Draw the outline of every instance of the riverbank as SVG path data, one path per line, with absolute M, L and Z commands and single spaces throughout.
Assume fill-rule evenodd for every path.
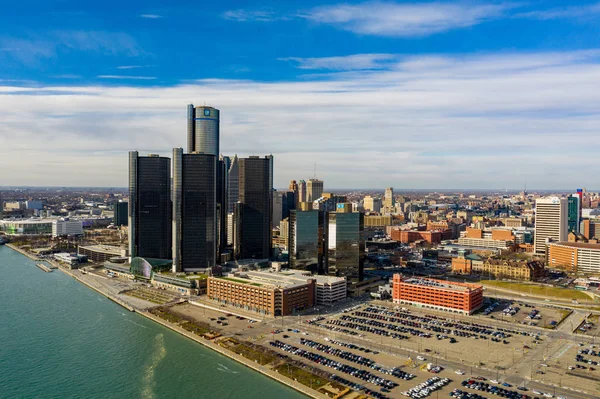
M 82 276 L 77 275 L 78 271 L 72 271 L 53 261 L 46 261 L 74 279 L 126 309 L 143 316 L 208 348 L 274 380 L 293 389 L 302 394 L 315 399 L 324 399 L 329 397 L 299 383 L 281 375 L 275 371 L 257 363 L 254 363 L 243 357 L 222 347 L 213 341 L 202 338 L 189 332 L 177 325 L 166 321 L 142 309 L 138 309 L 126 303 L 109 292 L 104 291 L 101 287 L 95 286 L 89 282 Z M 14 245 L 7 244 L 8 247 L 33 260 L 40 260 Z

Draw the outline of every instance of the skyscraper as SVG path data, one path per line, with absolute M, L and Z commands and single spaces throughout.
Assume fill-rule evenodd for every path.
M 231 160 L 230 166 L 228 172 L 228 201 L 229 205 L 228 208 L 228 212 L 230 213 L 234 212 L 235 205 L 239 199 L 239 160 L 236 154 Z
M 129 156 L 129 250 L 130 257 L 144 257 L 162 259 L 171 259 L 172 228 L 171 223 L 171 194 L 170 159 L 156 155 L 139 156 L 137 151 L 130 151 Z
M 273 190 L 272 195 L 272 228 L 279 226 L 279 224 L 283 218 L 283 193 L 279 192 L 280 191 Z
M 385 190 L 383 202 L 383 213 L 386 214 L 394 213 L 395 202 L 393 188 L 389 187 L 385 189 Z
M 174 221 L 173 246 L 173 272 L 180 272 L 198 271 L 215 265 L 217 249 L 217 208 L 216 204 L 217 196 L 216 189 L 217 163 L 216 156 L 209 154 L 183 154 L 183 149 L 176 147 L 173 151 L 173 217 Z
M 250 258 L 261 259 L 270 258 L 271 252 L 272 183 L 272 156 L 261 158 L 257 156 L 252 157 L 239 159 L 239 203 L 236 207 L 235 228 L 234 243 L 237 237 L 236 254 L 238 259 L 245 259 Z
M 114 214 L 113 221 L 114 225 L 118 227 L 123 226 L 128 226 L 128 202 L 120 201 L 114 205 Z
M 580 217 L 580 196 L 577 194 L 573 194 L 567 197 L 567 203 L 568 232 L 572 232 L 579 233 Z
M 219 125 L 220 121 L 220 111 L 212 107 L 202 106 L 195 107 L 190 103 L 187 108 L 187 115 L 188 153 L 203 153 L 213 155 L 217 158 L 220 154 L 219 149 L 220 129 Z
M 349 212 L 347 207 L 341 202 L 338 206 L 339 212 L 334 212 L 328 213 L 327 240 L 327 274 L 340 277 L 347 277 L 348 280 L 360 281 L 363 277 L 363 258 L 365 249 L 364 230 L 364 214 L 356 212 Z
M 228 174 L 231 163 L 229 158 L 221 156 L 217 162 L 216 185 L 216 200 L 217 222 L 217 242 L 218 254 L 217 263 L 220 263 L 220 254 L 223 253 L 227 244 L 227 215 L 229 206 L 228 197 Z
M 297 269 L 308 270 L 314 273 L 325 274 L 325 256 L 326 233 L 325 227 L 326 223 L 326 213 L 314 210 L 312 211 L 304 211 L 292 210 L 290 213 L 288 231 L 289 235 L 288 242 L 290 268 Z
M 563 198 L 552 197 L 540 198 L 536 200 L 535 217 L 535 227 L 534 248 L 536 253 L 544 254 L 546 250 L 546 240 L 551 239 L 557 241 L 566 241 L 568 231 L 567 208 L 567 200 Z
M 380 212 L 382 207 L 382 202 L 380 198 L 377 198 L 369 196 L 365 196 L 364 198 L 363 205 L 365 211 L 378 212 Z
M 305 181 L 303 180 L 299 180 L 298 183 L 298 203 L 307 202 L 307 185 Z
M 312 202 L 320 198 L 323 192 L 323 181 L 318 179 L 309 179 L 306 183 L 306 202 Z

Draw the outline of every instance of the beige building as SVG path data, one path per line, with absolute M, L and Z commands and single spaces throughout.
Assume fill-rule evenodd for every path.
M 367 227 L 381 227 L 390 226 L 393 224 L 393 220 L 392 216 L 388 215 L 389 216 L 381 215 L 365 215 L 364 218 L 364 226 Z
M 590 274 L 600 274 L 600 244 L 594 243 L 570 242 L 557 242 L 548 244 L 547 266 L 553 268 L 562 269 L 568 272 Z
M 380 198 L 377 198 L 369 196 L 365 196 L 363 202 L 363 206 L 365 211 L 370 212 L 377 212 L 377 213 L 381 212 L 382 202 Z
M 560 242 L 567 241 L 568 226 L 567 221 L 567 202 L 566 198 L 552 197 L 540 198 L 536 200 L 535 221 L 535 229 L 534 244 L 535 252 L 539 254 L 546 254 L 546 241 L 549 239 Z
M 306 201 L 311 203 L 321 197 L 323 193 L 324 181 L 317 179 L 309 179 L 306 183 Z

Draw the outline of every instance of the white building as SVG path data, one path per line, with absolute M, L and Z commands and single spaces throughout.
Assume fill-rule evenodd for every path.
M 536 200 L 535 217 L 535 228 L 534 247 L 535 253 L 545 254 L 546 250 L 546 243 L 548 239 L 561 242 L 567 241 L 568 228 L 567 211 L 567 202 L 566 198 L 552 197 L 540 198 Z
M 316 305 L 330 305 L 347 297 L 347 283 L 345 277 L 316 276 L 312 276 L 316 281 L 315 288 L 316 286 Z
M 81 220 L 57 219 L 52 222 L 52 237 L 67 236 L 75 236 L 83 234 L 83 224 Z

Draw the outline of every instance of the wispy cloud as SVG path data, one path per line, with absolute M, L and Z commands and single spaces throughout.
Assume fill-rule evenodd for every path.
M 127 149 L 168 154 L 172 147 L 185 145 L 185 105 L 192 101 L 215 104 L 223 114 L 221 144 L 224 154 L 274 154 L 276 186 L 287 186 L 287 181 L 312 175 L 312 164 L 318 162 L 327 187 L 355 187 L 442 188 L 521 187 L 524 180 L 543 189 L 594 185 L 593 175 L 580 170 L 595 170 L 600 142 L 600 81 L 600 50 L 540 52 L 466 55 L 401 55 L 384 70 L 336 70 L 305 81 L 262 82 L 247 80 L 209 79 L 172 86 L 139 87 L 124 80 L 118 85 L 19 87 L 13 83 L 0 84 L 0 156 L 6 164 L 17 164 L 25 152 L 32 161 L 5 177 L 3 184 L 32 184 L 127 185 Z M 577 156 L 579 168 L 567 168 L 557 160 Z M 65 166 L 48 163 L 57 158 L 70 160 Z
M 239 21 L 242 22 L 249 21 L 268 22 L 278 20 L 285 20 L 289 17 L 279 15 L 271 10 L 254 10 L 238 9 L 236 10 L 230 10 L 223 13 L 222 17 L 227 20 Z
M 154 14 L 140 14 L 141 19 L 142 18 L 151 19 L 158 19 L 162 18 L 162 15 Z
M 157 79 L 156 77 L 144 76 L 137 76 L 117 75 L 98 75 L 97 78 L 104 79 L 121 79 L 142 80 L 153 80 Z
M 117 66 L 116 69 L 126 70 L 142 68 L 153 67 L 157 65 L 124 65 L 122 66 Z
M 566 18 L 586 18 L 597 17 L 600 13 L 600 3 L 596 3 L 594 4 L 554 8 L 543 10 L 536 10 L 514 14 L 514 17 L 519 18 L 526 18 L 544 20 L 548 20 Z
M 399 56 L 392 54 L 355 54 L 355 55 L 315 58 L 305 58 L 295 57 L 279 58 L 280 61 L 291 61 L 296 63 L 298 69 L 327 70 L 334 70 L 343 71 L 358 70 L 381 69 L 385 68 L 391 65 L 392 61 L 397 60 Z
M 133 37 L 128 34 L 120 32 L 92 31 L 63 31 L 53 31 L 42 34 L 31 35 L 27 37 L 0 37 L 0 48 L 7 49 L 1 54 L 24 64 L 36 66 L 41 60 L 56 57 L 62 52 L 78 51 L 89 52 L 97 52 L 109 55 L 117 55 L 136 56 L 144 54 L 144 52 Z
M 355 5 L 341 4 L 315 8 L 302 16 L 317 23 L 328 24 L 360 34 L 397 37 L 423 36 L 476 25 L 486 21 L 502 17 L 515 5 L 508 3 L 489 4 L 449 3 L 439 2 L 416 4 L 404 4 L 385 2 L 369 2 Z
M 52 78 L 63 79 L 80 79 L 81 77 L 80 75 L 72 74 L 58 74 L 60 75 L 56 75 L 52 76 Z

